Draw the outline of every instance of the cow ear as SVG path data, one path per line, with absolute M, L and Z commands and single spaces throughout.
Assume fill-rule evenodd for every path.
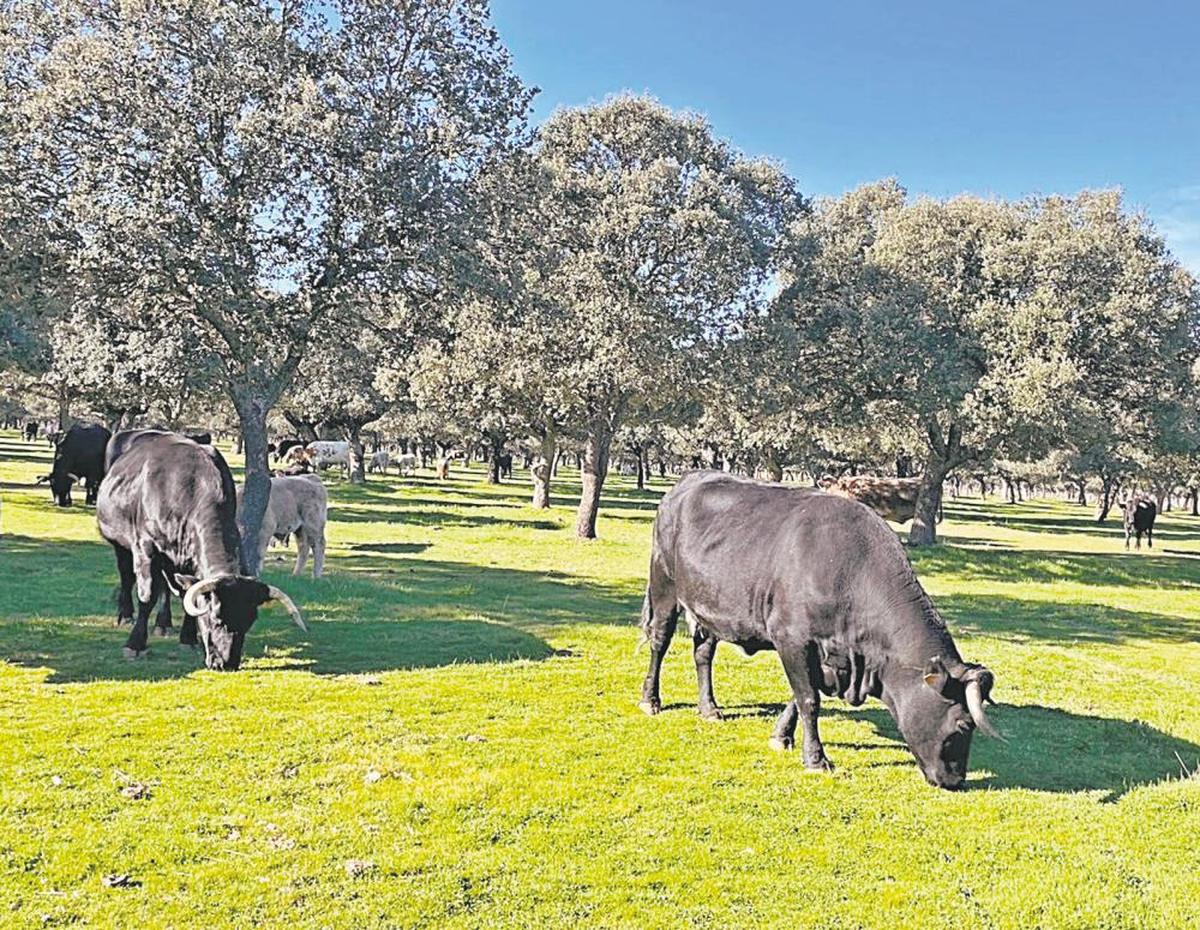
M 180 597 L 199 579 L 195 576 L 179 573 L 167 573 L 166 577 L 174 595 Z
M 923 680 L 926 685 L 938 693 L 943 693 L 950 678 L 949 674 L 940 656 L 934 656 L 927 664 L 923 673 Z

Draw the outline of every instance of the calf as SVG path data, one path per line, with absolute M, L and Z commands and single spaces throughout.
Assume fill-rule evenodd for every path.
M 101 534 L 114 548 L 120 580 L 118 622 L 133 618 L 133 591 L 136 582 L 137 612 L 124 652 L 127 658 L 137 658 L 147 650 L 147 618 L 164 585 L 183 598 L 186 619 L 181 640 L 186 644 L 202 643 L 208 669 L 233 670 L 240 665 L 246 634 L 256 619 L 258 607 L 275 599 L 283 604 L 299 627 L 306 629 L 298 608 L 284 592 L 245 573 L 236 518 L 236 490 L 227 464 L 215 447 L 198 444 L 176 434 L 141 430 L 118 433 L 108 458 L 112 464 L 101 485 L 97 505 L 97 520 Z
M 326 489 L 317 475 L 307 475 L 272 477 L 270 495 L 259 538 L 259 561 L 264 560 L 272 538 L 285 543 L 290 535 L 295 535 L 298 553 L 293 575 L 303 574 L 309 550 L 313 552 L 313 578 L 322 577 L 325 552 L 325 532 L 328 504 Z M 244 489 L 238 489 L 238 501 L 240 505 Z
M 774 748 L 791 748 L 798 718 L 803 725 L 803 760 L 808 769 L 832 769 L 817 731 L 820 694 L 838 695 L 855 707 L 873 695 L 884 703 L 930 784 L 955 789 L 965 781 L 972 732 L 977 728 L 993 733 L 984 711 L 994 680 L 989 669 L 963 661 L 938 611 L 918 581 L 894 532 L 863 505 L 824 493 L 756 482 L 714 472 L 687 474 L 661 501 L 654 525 L 649 577 L 641 625 L 652 653 L 640 705 L 649 715 L 661 712 L 659 680 L 661 664 L 680 615 L 686 619 L 693 643 L 702 716 L 721 717 L 712 690 L 712 661 L 718 641 L 732 642 L 748 653 L 774 649 L 780 656 L 793 695 L 776 725 L 771 743 Z
M 390 453 L 385 450 L 381 450 L 367 455 L 366 462 L 366 473 L 379 473 L 386 474 L 391 462 L 391 458 Z
M 1129 549 L 1131 536 L 1136 538 L 1135 548 L 1140 549 L 1143 533 L 1147 538 L 1147 548 L 1153 548 L 1153 529 L 1157 513 L 1157 507 L 1154 500 L 1144 495 L 1133 494 L 1122 504 L 1123 522 L 1125 537 L 1125 549 Z
M 397 468 L 398 474 L 402 476 L 411 476 L 415 471 L 418 463 L 416 455 L 409 453 L 403 453 L 396 456 L 393 461 Z

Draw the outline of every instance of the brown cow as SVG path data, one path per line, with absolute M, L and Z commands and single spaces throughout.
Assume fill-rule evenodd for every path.
M 829 493 L 859 501 L 887 520 L 900 523 L 913 519 L 921 478 L 900 478 L 865 476 L 846 476 L 836 479 L 827 476 L 821 480 L 820 486 Z

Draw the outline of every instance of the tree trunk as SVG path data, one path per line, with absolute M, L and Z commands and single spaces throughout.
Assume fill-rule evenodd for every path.
M 1076 500 L 1077 503 L 1082 506 L 1087 506 L 1086 487 L 1086 480 L 1080 479 L 1075 482 L 1077 487 L 1078 493 Z
M 555 434 L 553 430 L 547 429 L 541 440 L 541 450 L 538 460 L 534 462 L 530 470 L 533 482 L 532 506 L 536 508 L 545 509 L 550 507 L 550 491 L 552 471 L 552 464 L 556 459 L 557 455 Z
M 1102 486 L 1101 495 L 1098 501 L 1096 519 L 1096 523 L 1102 523 L 1107 519 L 1120 485 L 1120 480 L 1107 476 L 1102 476 Z
M 1190 489 L 1191 503 L 1191 516 L 1200 516 L 1200 487 L 1193 487 Z
M 349 460 L 348 475 L 350 482 L 356 484 L 365 482 L 365 452 L 361 436 L 361 427 L 355 426 L 346 431 L 346 437 L 349 444 Z
M 497 485 L 502 483 L 500 460 L 504 447 L 505 437 L 490 436 L 489 440 L 488 455 L 489 464 L 487 484 Z
M 262 569 L 259 560 L 259 537 L 270 494 L 270 475 L 267 428 L 268 404 L 255 398 L 234 398 L 241 428 L 237 441 L 245 450 L 245 475 L 244 494 L 237 513 L 241 538 L 242 560 L 241 572 L 256 577 Z
M 765 450 L 765 466 L 769 479 L 773 482 L 781 482 L 783 479 L 783 470 L 778 461 L 776 452 L 772 447 Z
M 636 487 L 640 490 L 645 490 L 645 480 L 646 476 L 645 471 L 644 452 L 643 447 L 639 444 L 635 444 L 633 447 L 637 461 L 636 472 Z
M 581 458 L 581 473 L 582 493 L 577 513 L 576 536 L 582 539 L 592 539 L 596 537 L 596 526 L 602 489 L 607 474 L 612 432 L 605 423 L 594 423 L 589 430 L 584 454 Z
M 945 461 L 939 456 L 931 454 L 923 471 L 908 540 L 911 547 L 937 544 L 936 526 L 941 503 L 942 485 L 948 471 Z

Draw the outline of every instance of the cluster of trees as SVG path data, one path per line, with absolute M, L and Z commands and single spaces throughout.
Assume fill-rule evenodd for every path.
M 576 532 L 594 537 L 601 491 L 614 453 L 632 453 L 641 475 L 650 461 L 701 462 L 769 476 L 869 470 L 923 478 L 911 542 L 933 542 L 942 486 L 948 475 L 1053 473 L 1069 484 L 1097 483 L 1104 512 L 1121 484 L 1142 475 L 1191 486 L 1200 467 L 1194 363 L 1200 354 L 1198 289 L 1149 224 L 1109 191 L 1011 202 L 973 197 L 912 198 L 894 180 L 868 185 L 831 200 L 810 201 L 775 162 L 746 158 L 700 118 L 633 95 L 556 113 L 534 131 L 525 122 L 532 91 L 521 84 L 480 0 L 343 0 L 322 4 L 252 0 L 127 4 L 111 0 L 13 0 L 0 16 L 0 374 L 9 395 L 34 394 L 63 414 L 85 409 L 114 422 L 151 419 L 173 426 L 228 418 L 242 435 L 248 465 L 244 531 L 255 538 L 266 498 L 268 429 L 282 417 L 288 429 L 346 436 L 360 458 L 367 431 L 500 451 L 521 444 L 547 464 L 563 446 L 579 452 L 583 482 Z M 548 506 L 552 470 L 534 468 L 534 504 Z

